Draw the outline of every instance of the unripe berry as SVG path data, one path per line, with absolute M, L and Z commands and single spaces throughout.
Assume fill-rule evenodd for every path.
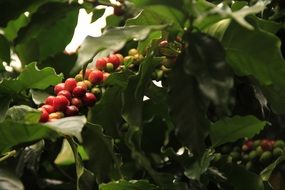
M 107 62 L 106 58 L 98 58 L 96 61 L 96 68 L 100 70 L 105 70 Z
M 285 146 L 285 145 L 284 141 L 280 140 L 279 140 L 275 141 L 275 142 L 273 146 L 276 147 L 284 148 Z
M 79 107 L 81 107 L 83 104 L 81 99 L 74 97 L 76 98 L 72 98 L 71 103 L 73 105 Z
M 56 96 L 48 96 L 45 101 L 45 104 L 49 105 L 53 105 L 53 101 L 55 97 Z
M 55 112 L 55 110 L 53 106 L 48 104 L 46 104 L 41 107 L 41 108 L 46 110 L 49 114 L 53 112 Z
M 106 66 L 106 70 L 107 72 L 111 72 L 114 71 L 114 65 L 111 63 L 107 63 Z
M 68 78 L 65 82 L 65 89 L 69 91 L 69 92 L 73 92 L 72 91 L 77 85 L 77 81 L 73 78 Z
M 133 48 L 128 51 L 128 55 L 133 56 L 137 54 L 138 54 L 138 50 L 134 48 Z
M 70 92 L 67 90 L 62 90 L 56 95 L 61 95 L 65 96 L 68 100 L 71 100 L 72 96 Z
M 258 155 L 256 151 L 254 151 L 254 150 L 250 152 L 249 155 L 249 159 L 251 160 L 255 159 Z
M 282 155 L 284 154 L 284 150 L 282 148 L 278 147 L 277 147 L 273 149 L 273 153 L 272 151 L 274 157 L 277 158 Z
M 77 86 L 80 86 L 86 89 L 87 91 L 88 87 L 87 84 L 83 81 L 80 82 L 79 83 L 78 81 Z
M 86 91 L 86 87 L 81 86 L 77 86 L 73 89 L 73 93 L 72 91 L 74 97 L 83 97 L 85 94 L 87 90 Z
M 93 106 L 95 104 L 96 100 L 96 96 L 92 93 L 87 92 L 83 97 L 82 99 L 84 104 L 84 105 L 89 106 Z
M 91 83 L 95 85 L 100 84 L 103 80 L 103 75 L 102 71 L 97 70 L 93 70 L 95 71 L 92 71 L 89 75 L 88 79 Z
M 56 96 L 53 101 L 53 105 L 56 111 L 63 111 L 66 109 L 66 105 L 67 107 L 70 103 L 68 99 L 64 96 L 62 95 L 58 95 L 60 96 Z
M 40 109 L 42 108 L 38 109 L 42 112 L 41 113 L 40 117 L 39 122 L 47 122 L 49 118 L 49 113 L 44 109 Z
M 120 58 L 113 54 L 108 57 L 108 62 L 112 63 L 115 69 L 121 64 Z
M 65 83 L 60 83 L 56 85 L 55 84 L 54 90 L 54 94 L 58 95 L 57 94 L 62 90 L 65 90 Z
M 67 106 L 65 112 L 66 116 L 73 116 L 78 115 L 79 111 L 77 107 L 73 105 L 69 105 L 71 106 Z
M 83 75 L 82 74 L 78 74 L 75 76 L 75 80 L 78 82 L 83 80 Z
M 93 86 L 91 82 L 88 80 L 86 80 L 82 81 L 86 84 L 87 88 L 88 89 L 92 87 Z
M 264 151 L 262 155 L 261 155 L 259 160 L 260 162 L 265 164 L 270 162 L 272 157 L 272 153 L 269 151 L 265 151 L 265 153 Z
M 62 112 L 56 112 L 49 114 L 49 121 L 51 121 L 63 118 L 64 117 L 64 113 Z
M 95 96 L 97 96 L 101 94 L 101 92 L 100 88 L 95 87 L 91 89 L 91 91 L 94 95 L 95 93 Z

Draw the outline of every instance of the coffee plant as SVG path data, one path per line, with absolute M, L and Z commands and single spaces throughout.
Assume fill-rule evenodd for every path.
M 0 8 L 0 190 L 9 190 L 140 190 L 285 190 L 285 59 L 285 4 L 283 0 L 175 0 L 119 0 L 115 1 L 99 0 L 76 1 L 72 0 L 1 0 Z M 92 22 L 98 20 L 110 6 L 114 13 L 106 17 L 106 25 L 102 30 L 102 35 L 98 37 L 87 36 L 75 53 L 66 52 L 65 48 L 71 40 L 77 24 L 79 11 L 83 9 L 88 13 L 92 13 Z

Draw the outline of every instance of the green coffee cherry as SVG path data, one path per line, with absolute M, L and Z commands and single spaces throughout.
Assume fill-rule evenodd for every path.
M 163 77 L 163 73 L 165 73 L 161 70 L 157 70 L 155 71 L 156 75 L 156 79 L 154 79 L 158 81 L 161 80 Z
M 82 74 L 78 74 L 75 76 L 75 80 L 78 82 L 82 81 L 83 79 L 83 78 Z
M 234 151 L 230 153 L 230 157 L 231 156 L 233 161 L 238 161 L 240 158 L 240 154 L 241 153 L 237 152 Z
M 246 163 L 245 168 L 248 170 L 252 170 L 253 168 L 253 163 L 250 161 Z
M 247 154 L 243 154 L 242 157 L 243 161 L 248 161 L 249 159 L 249 155 Z
M 253 143 L 253 147 L 256 148 L 259 146 L 260 146 L 260 142 L 262 141 L 259 140 L 255 140 Z
M 262 156 L 260 155 L 264 152 L 261 146 L 259 146 L 256 148 L 256 152 L 258 156 Z
M 273 149 L 273 156 L 276 158 L 284 154 L 284 150 L 282 148 L 278 147 L 277 147 Z
M 215 152 L 213 161 L 216 162 L 220 160 L 222 156 L 222 154 L 220 153 L 216 153 Z
M 273 146 L 274 148 L 278 147 L 283 148 L 285 147 L 285 142 L 281 140 L 277 140 L 277 142 L 276 140 Z
M 249 159 L 252 160 L 258 157 L 257 151 L 254 150 L 250 152 L 249 155 Z
M 114 70 L 114 65 L 111 63 L 107 63 L 106 66 L 106 71 L 109 72 L 113 72 Z
M 97 96 L 101 94 L 101 92 L 100 88 L 97 87 L 93 87 L 91 90 L 91 92 Z
M 235 146 L 233 149 L 233 151 L 238 152 L 242 151 L 240 150 L 242 149 L 238 146 Z
M 266 151 L 262 153 L 259 160 L 260 162 L 265 164 L 270 162 L 272 158 L 272 153 L 270 151 Z

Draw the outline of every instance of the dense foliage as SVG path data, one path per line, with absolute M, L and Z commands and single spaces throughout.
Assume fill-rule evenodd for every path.
M 285 6 L 282 0 L 207 1 L 203 0 L 121 0 L 111 3 L 106 0 L 86 0 L 81 3 L 71 0 L 1 0 L 0 5 L 0 174 L 0 189 L 6 190 L 39 189 L 53 190 L 58 189 L 97 190 L 193 190 L 216 189 L 231 190 L 285 190 L 285 127 L 285 62 L 284 58 L 285 28 Z M 114 13 L 106 18 L 106 24 L 100 37 L 87 37 L 75 53 L 69 54 L 64 49 L 73 36 L 80 8 L 93 13 L 93 22 L 101 17 L 107 7 L 114 7 Z M 18 60 L 20 67 L 14 64 Z

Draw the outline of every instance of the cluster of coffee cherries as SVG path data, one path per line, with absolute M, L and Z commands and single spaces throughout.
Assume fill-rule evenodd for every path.
M 244 165 L 246 169 L 254 171 L 259 172 L 265 167 L 276 160 L 279 157 L 285 153 L 285 142 L 282 140 L 262 139 L 258 139 L 256 140 L 248 140 L 244 141 L 241 145 L 237 146 L 225 145 L 223 146 L 219 149 L 220 153 L 216 154 L 218 157 L 224 155 L 228 156 L 227 157 L 228 162 L 230 162 Z
M 95 68 L 93 69 L 89 68 L 84 71 L 82 71 L 73 78 L 68 78 L 62 83 L 55 85 L 53 90 L 55 95 L 48 96 L 45 100 L 44 104 L 40 106 L 41 116 L 39 121 L 44 122 L 53 121 L 64 117 L 73 116 L 79 115 L 81 108 L 85 107 L 89 107 L 93 106 L 100 97 L 102 92 L 102 86 L 103 82 L 107 79 L 111 72 L 112 72 L 119 68 L 122 63 L 124 58 L 121 54 L 113 54 L 109 56 L 97 59 L 95 63 Z

